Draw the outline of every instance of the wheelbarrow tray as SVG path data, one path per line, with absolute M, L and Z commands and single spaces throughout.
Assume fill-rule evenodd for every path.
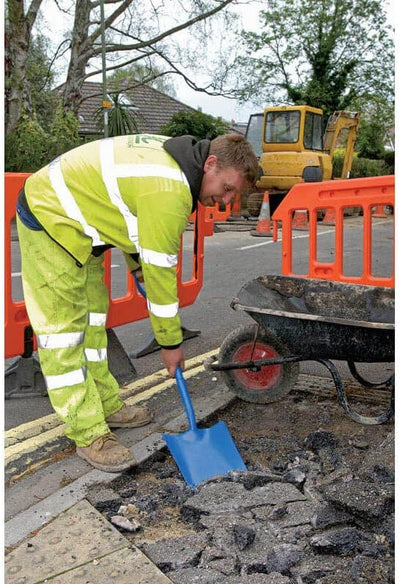
M 237 297 L 231 303 L 232 308 L 246 312 L 263 328 L 275 333 L 293 354 L 305 360 L 324 359 L 343 360 L 357 362 L 394 362 L 394 290 L 390 288 L 369 286 L 322 280 L 280 276 L 265 275 L 252 280 L 242 287 Z

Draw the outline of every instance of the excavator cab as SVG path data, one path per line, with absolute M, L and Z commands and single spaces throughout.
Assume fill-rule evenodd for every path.
M 332 179 L 332 162 L 335 144 L 343 129 L 348 131 L 346 141 L 346 153 L 341 178 L 349 177 L 359 118 L 359 113 L 344 111 L 333 112 L 325 129 L 322 109 L 302 105 L 265 108 L 263 113 L 254 114 L 250 117 L 246 133 L 246 137 L 252 144 L 259 161 L 261 169 L 257 187 L 258 195 L 268 189 L 270 196 L 271 212 L 276 208 L 290 188 L 300 182 L 314 182 Z M 256 201 L 256 214 L 261 204 L 255 193 L 248 196 L 248 208 L 252 214 L 251 197 Z

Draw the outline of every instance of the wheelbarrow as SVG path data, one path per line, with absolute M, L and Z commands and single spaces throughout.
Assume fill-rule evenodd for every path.
M 239 397 L 249 402 L 264 403 L 276 401 L 289 393 L 297 381 L 300 361 L 315 360 L 328 368 L 334 382 L 339 401 L 349 416 L 360 424 L 380 424 L 390 419 L 394 412 L 394 374 L 382 382 L 372 382 L 362 378 L 355 363 L 390 363 L 394 361 L 394 289 L 312 279 L 266 275 L 257 278 L 245 284 L 230 304 L 233 309 L 246 312 L 256 321 L 257 325 L 241 326 L 226 337 L 221 346 L 217 363 L 210 364 L 210 369 L 223 372 L 227 386 Z M 354 378 L 365 387 L 391 391 L 389 408 L 379 416 L 365 416 L 358 413 L 349 405 L 345 389 L 338 369 L 332 360 L 346 361 Z

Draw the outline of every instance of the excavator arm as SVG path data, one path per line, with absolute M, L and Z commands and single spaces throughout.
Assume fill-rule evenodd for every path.
M 342 179 L 349 178 L 351 168 L 354 150 L 354 146 L 357 136 L 360 114 L 356 112 L 341 110 L 333 113 L 328 120 L 324 138 L 324 151 L 327 152 L 332 160 L 336 143 L 341 131 L 348 130 L 345 153 L 341 177 Z

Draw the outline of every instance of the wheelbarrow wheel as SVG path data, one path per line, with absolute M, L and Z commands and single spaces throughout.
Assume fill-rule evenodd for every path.
M 288 394 L 297 380 L 299 372 L 299 362 L 288 362 L 282 364 L 263 366 L 260 370 L 244 369 L 232 369 L 223 371 L 226 384 L 237 396 L 246 401 L 257 403 L 268 403 L 276 401 Z M 235 362 L 245 362 L 249 360 L 283 358 L 289 355 L 289 350 L 275 335 L 260 327 L 255 344 L 256 327 L 252 325 L 244 325 L 234 330 L 226 337 L 221 346 L 219 356 L 219 364 Z

